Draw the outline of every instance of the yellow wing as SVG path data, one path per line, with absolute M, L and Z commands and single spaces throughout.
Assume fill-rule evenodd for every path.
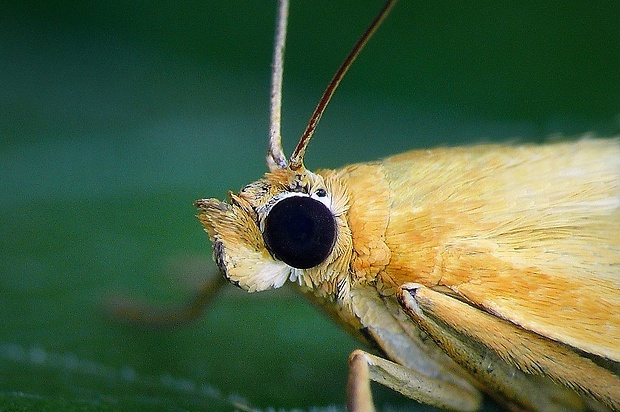
M 538 146 L 510 146 L 486 145 L 464 148 L 415 151 L 388 158 L 381 165 L 391 189 L 389 221 L 383 239 L 391 252 L 389 263 L 380 274 L 384 283 L 399 285 L 408 282 L 416 282 L 432 288 L 447 288 L 470 303 L 526 329 L 590 353 L 620 362 L 620 139 L 591 139 Z

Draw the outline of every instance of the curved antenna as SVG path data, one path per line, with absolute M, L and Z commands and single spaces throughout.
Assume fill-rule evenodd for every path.
M 272 76 L 270 106 L 270 122 L 269 145 L 267 157 L 267 164 L 271 172 L 272 171 L 286 168 L 287 164 L 281 141 L 281 113 L 283 70 L 283 63 L 288 15 L 288 0 L 280 0 L 278 7 L 278 14 L 276 22 L 276 34 L 274 44 L 274 53 L 272 67 Z
M 304 167 L 303 162 L 303 158 L 308 144 L 324 111 L 341 81 L 348 70 L 360 52 L 387 16 L 392 8 L 395 4 L 397 0 L 388 0 L 379 13 L 355 45 L 338 70 L 328 85 L 317 105 L 301 138 L 289 160 L 289 168 L 292 170 L 298 170 Z

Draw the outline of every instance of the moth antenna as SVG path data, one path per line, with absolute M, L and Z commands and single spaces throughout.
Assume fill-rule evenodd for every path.
M 290 158 L 288 167 L 292 170 L 298 170 L 304 168 L 303 161 L 305 151 L 310 140 L 322 115 L 335 91 L 346 73 L 361 51 L 381 24 L 395 4 L 397 0 L 388 0 L 381 10 L 350 52 L 328 85 L 319 101 L 299 142 Z
M 272 76 L 270 102 L 270 124 L 269 147 L 267 157 L 267 164 L 270 170 L 273 171 L 286 168 L 287 163 L 281 141 L 281 114 L 283 71 L 283 64 L 289 5 L 288 0 L 280 0 L 278 6 L 278 14 L 276 22 L 276 32 L 274 44 L 274 53 L 272 67 Z

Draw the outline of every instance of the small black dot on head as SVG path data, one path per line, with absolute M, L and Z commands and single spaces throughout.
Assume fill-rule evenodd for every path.
M 327 193 L 325 189 L 319 189 L 316 191 L 316 195 L 319 197 L 323 197 L 327 196 Z

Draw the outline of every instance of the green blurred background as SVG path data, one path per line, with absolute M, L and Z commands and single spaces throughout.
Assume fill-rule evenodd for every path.
M 104 303 L 114 295 L 161 305 L 183 303 L 213 271 L 209 241 L 194 217 L 193 200 L 205 197 L 224 198 L 227 189 L 236 190 L 263 174 L 268 125 L 269 72 L 275 11 L 275 2 L 212 1 L 69 1 L 0 1 L 0 410 L 233 410 L 240 405 L 278 410 L 325 410 L 343 407 L 348 352 L 359 345 L 298 296 L 285 290 L 250 296 L 230 287 L 213 302 L 205 316 L 184 328 L 152 330 L 113 321 L 103 316 Z M 309 168 L 337 167 L 351 162 L 371 160 L 413 148 L 496 140 L 540 141 L 553 134 L 571 135 L 594 131 L 603 136 L 620 132 L 620 3 L 616 1 L 578 2 L 465 3 L 454 1 L 423 4 L 402 0 L 348 74 L 321 123 L 305 159 Z M 285 71 L 283 133 L 287 154 L 292 150 L 320 94 L 343 58 L 381 5 L 377 2 L 326 1 L 292 1 Z M 377 387 L 377 402 L 385 411 L 417 407 L 415 403 Z

